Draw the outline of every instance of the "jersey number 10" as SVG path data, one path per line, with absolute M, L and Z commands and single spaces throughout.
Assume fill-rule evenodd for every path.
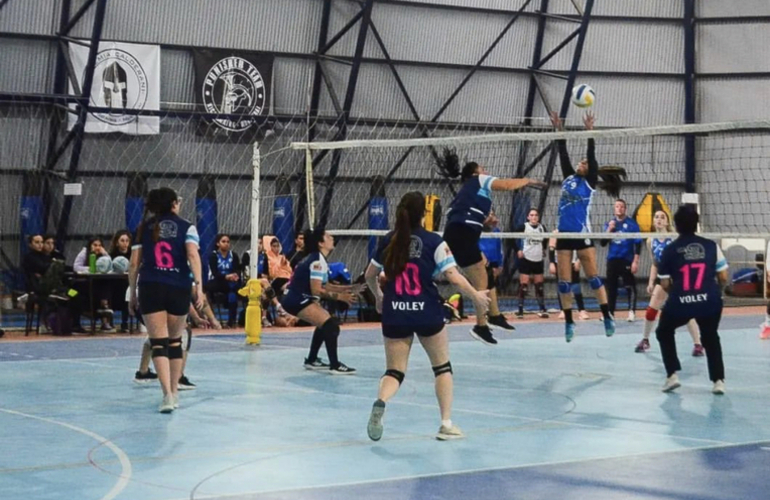
M 395 289 L 397 295 L 405 295 L 415 296 L 421 294 L 421 284 L 419 274 L 419 269 L 417 265 L 413 263 L 407 263 L 405 270 L 395 279 Z

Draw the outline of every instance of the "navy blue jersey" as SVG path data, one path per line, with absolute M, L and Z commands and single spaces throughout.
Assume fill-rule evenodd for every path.
M 190 289 L 190 268 L 188 263 L 186 246 L 187 242 L 199 246 L 199 236 L 194 225 L 178 216 L 172 214 L 152 218 L 142 225 L 142 234 L 135 235 L 133 249 L 141 249 L 142 255 L 142 262 L 139 272 L 139 284 L 154 282 Z M 157 242 L 152 238 L 156 225 L 159 229 Z
M 386 325 L 402 326 L 417 325 L 434 325 L 442 323 L 444 318 L 443 302 L 433 279 L 443 272 L 457 265 L 447 245 L 439 235 L 420 228 L 412 232 L 407 264 L 403 273 L 394 280 L 388 280 L 384 288 L 382 323 Z M 384 251 L 393 236 L 393 231 L 382 238 L 371 264 L 381 269 L 383 269 Z
M 650 246 L 653 259 L 656 266 L 658 266 L 664 249 L 673 241 L 671 238 L 667 238 L 662 241 L 656 238 L 652 238 Z
M 324 257 L 320 252 L 315 252 L 308 255 L 301 261 L 297 265 L 294 270 L 287 286 L 285 294 L 300 300 L 313 297 L 311 289 L 311 280 L 315 280 L 320 281 L 322 285 L 327 284 L 329 277 L 329 270 L 327 262 Z
M 681 317 L 711 316 L 720 311 L 722 306 L 721 289 L 717 282 L 717 273 L 727 269 L 728 265 L 720 248 L 713 241 L 694 235 L 678 237 L 664 249 L 658 267 L 658 275 L 660 279 L 670 279 L 672 283 L 669 292 L 669 297 L 664 307 L 666 314 Z
M 483 228 L 483 223 L 489 214 L 492 206 L 491 193 L 491 184 L 497 178 L 486 175 L 478 175 L 467 179 L 451 203 L 449 211 L 447 215 L 447 225 L 452 224 L 461 224 L 469 227 L 480 234 Z
M 629 263 L 633 261 L 635 253 L 635 246 L 640 245 L 642 241 L 641 239 L 615 239 L 610 241 L 607 258 L 608 260 L 615 259 L 620 259 L 628 261 Z M 633 218 L 627 217 L 622 220 L 615 218 L 611 219 L 615 222 L 615 233 L 636 233 L 640 232 L 639 226 Z M 603 227 L 606 233 L 609 228 L 609 222 Z

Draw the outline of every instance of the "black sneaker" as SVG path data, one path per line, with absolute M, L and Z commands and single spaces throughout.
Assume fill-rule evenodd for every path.
M 178 384 L 178 388 L 180 391 L 187 390 L 194 390 L 196 389 L 196 385 L 194 383 L 190 382 L 188 378 L 184 375 L 179 379 Z
M 520 312 L 515 313 L 515 317 L 518 319 L 523 319 L 524 317 L 524 312 L 522 311 L 518 311 Z
M 515 327 L 509 324 L 506 319 L 502 314 L 495 316 L 488 316 L 488 323 L 506 330 L 515 330 Z M 517 316 L 518 318 L 518 313 Z
M 494 338 L 488 326 L 483 326 L 475 325 L 470 332 L 471 336 L 475 339 L 480 341 L 488 345 L 494 345 L 498 343 Z
M 135 374 L 134 382 L 138 384 L 143 385 L 157 381 L 158 377 L 156 373 L 154 373 L 151 369 L 147 369 L 149 370 L 145 373 L 138 371 Z
M 324 362 L 321 358 L 317 358 L 313 361 L 309 361 L 309 359 L 305 357 L 303 365 L 305 369 L 310 370 L 329 370 L 330 365 Z
M 331 375 L 350 375 L 356 372 L 356 368 L 349 367 L 342 363 L 339 363 L 337 366 L 328 368 Z

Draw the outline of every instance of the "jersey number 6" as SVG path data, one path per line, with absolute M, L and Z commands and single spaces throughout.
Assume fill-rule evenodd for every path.
M 163 269 L 169 269 L 174 267 L 174 261 L 173 256 L 171 252 L 171 247 L 170 243 L 163 241 L 156 243 L 154 252 L 155 256 L 156 266 Z

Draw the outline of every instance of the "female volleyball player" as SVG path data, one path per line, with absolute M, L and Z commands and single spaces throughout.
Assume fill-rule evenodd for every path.
M 572 167 L 564 140 L 557 141 L 560 157 L 560 163 L 564 177 L 559 204 L 559 213 L 558 230 L 562 232 L 590 232 L 589 212 L 591 203 L 598 183 L 599 167 L 595 155 L 594 139 L 588 139 L 587 154 L 579 163 L 576 169 Z M 597 272 L 596 251 L 591 240 L 558 239 L 556 245 L 559 280 L 558 288 L 565 317 L 565 340 L 570 343 L 575 333 L 575 325 L 572 315 L 572 289 L 571 285 L 572 269 L 572 252 L 576 251 L 582 266 L 588 278 L 589 285 L 596 292 L 603 318 L 606 336 L 612 336 L 615 331 L 615 322 L 609 312 L 605 287 Z M 607 176 L 604 181 L 609 182 L 608 191 L 617 191 L 621 182 L 619 178 Z M 583 119 L 586 130 L 592 130 L 594 126 L 594 115 L 588 111 Z M 555 112 L 551 116 L 553 125 L 559 130 L 563 129 L 561 120 Z
M 530 208 L 527 217 L 527 221 L 520 230 L 526 236 L 522 241 L 522 246 L 517 252 L 519 260 L 519 308 L 516 315 L 519 319 L 524 317 L 523 307 L 531 277 L 534 283 L 535 293 L 539 307 L 538 317 L 543 318 L 549 318 L 545 307 L 544 298 L 544 260 L 548 239 L 538 238 L 537 235 L 547 231 L 540 221 L 540 214 L 537 208 Z
M 483 314 L 490 300 L 487 291 L 478 291 L 457 271 L 455 261 L 446 244 L 439 235 L 423 229 L 425 199 L 421 192 L 410 192 L 403 196 L 396 210 L 395 229 L 383 238 L 365 274 L 369 289 L 375 294 L 377 311 L 382 314 L 382 328 L 386 357 L 386 372 L 380 380 L 378 397 L 373 406 L 367 430 L 370 438 L 376 441 L 381 438 L 383 430 L 382 420 L 386 402 L 396 394 L 405 376 L 410 351 L 415 333 L 427 352 L 435 377 L 435 390 L 441 414 L 441 424 L 436 438 L 440 440 L 463 438 L 461 430 L 451 422 L 451 409 L 453 390 L 452 368 L 449 359 L 448 338 L 444 323 L 444 310 L 433 276 L 442 272 L 450 282 L 472 298 L 478 314 Z M 383 268 L 385 273 L 384 294 L 378 283 L 378 278 Z
M 485 168 L 475 162 L 467 162 L 461 170 L 457 153 L 446 149 L 438 164 L 441 174 L 448 178 L 461 178 L 463 185 L 451 203 L 443 236 L 455 258 L 457 264 L 477 290 L 488 290 L 487 275 L 482 254 L 478 244 L 485 220 L 490 212 L 492 204 L 492 191 L 515 191 L 527 186 L 545 187 L 545 182 L 528 179 L 501 179 L 487 175 Z M 477 311 L 476 324 L 470 332 L 474 338 L 490 345 L 497 343 L 490 330 L 485 316 Z M 514 329 L 500 312 L 497 302 L 491 302 L 489 312 L 489 323 L 508 330 Z
M 721 292 L 728 279 L 728 264 L 719 246 L 714 242 L 696 235 L 699 215 L 692 205 L 681 205 L 673 217 L 679 236 L 663 250 L 657 267 L 662 288 L 670 295 L 664 306 L 656 332 L 656 337 L 660 345 L 662 358 L 667 375 L 662 391 L 669 392 L 681 386 L 677 374 L 681 367 L 676 351 L 675 330 L 693 319 L 698 323 L 706 353 L 709 377 L 713 383 L 712 394 L 721 395 L 725 393 L 723 358 L 718 330 L 723 307 Z
M 582 292 L 580 277 L 580 262 L 577 255 L 573 250 L 571 260 L 571 280 L 570 284 L 576 304 L 578 308 L 578 318 L 582 320 L 587 320 L 591 318 L 585 309 L 584 299 Z M 558 277 L 556 258 L 556 237 L 549 239 L 549 248 L 548 252 L 549 262 L 549 272 L 554 276 Z M 557 298 L 559 302 L 559 307 L 560 311 L 558 319 L 564 319 L 565 316 L 561 302 L 561 297 L 557 293 Z
M 199 253 L 199 237 L 195 226 L 178 215 L 181 201 L 174 190 L 164 187 L 150 191 L 147 197 L 144 216 L 133 241 L 129 279 L 129 311 L 133 315 L 138 301 L 141 305 L 142 316 L 149 335 L 153 361 L 163 393 L 163 399 L 159 409 L 160 413 L 169 413 L 178 407 L 178 384 L 183 372 L 183 352 L 182 339 L 191 298 L 190 275 L 191 270 L 197 291 L 196 307 L 200 308 L 203 304 L 203 293 L 201 281 L 201 263 Z M 137 297 L 137 281 L 140 285 Z
M 356 370 L 340 362 L 338 358 L 337 340 L 341 329 L 336 320 L 318 303 L 321 298 L 353 304 L 356 300 L 356 295 L 361 285 L 333 285 L 328 283 L 329 271 L 326 258 L 334 248 L 334 237 L 322 228 L 305 231 L 305 247 L 309 253 L 295 268 L 284 295 L 280 298 L 280 302 L 285 311 L 291 315 L 296 316 L 316 327 L 313 334 L 308 356 L 304 361 L 304 367 L 309 370 L 325 370 L 332 374 L 353 374 Z M 326 345 L 329 365 L 317 357 L 322 343 Z
M 650 295 L 650 302 L 645 314 L 643 338 L 636 346 L 635 352 L 643 353 L 650 349 L 649 338 L 654 326 L 658 313 L 666 302 L 668 294 L 661 286 L 658 277 L 658 265 L 664 249 L 672 242 L 671 238 L 653 238 L 648 239 L 647 243 L 651 253 L 653 262 L 650 270 L 647 290 Z M 704 355 L 704 349 L 700 342 L 700 330 L 694 319 L 687 322 L 687 328 L 693 340 L 694 346 L 692 356 L 699 357 Z M 667 212 L 659 210 L 654 213 L 653 224 L 656 232 L 673 232 Z

